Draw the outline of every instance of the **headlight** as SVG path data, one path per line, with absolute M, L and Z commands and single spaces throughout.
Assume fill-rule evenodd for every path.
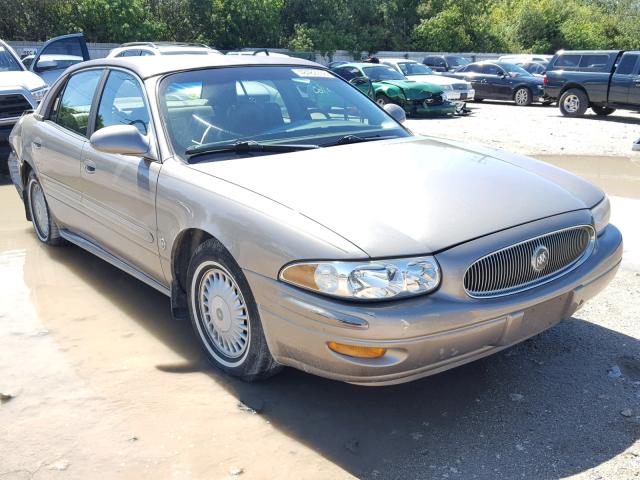
M 443 100 L 448 100 L 448 95 L 446 91 L 442 91 L 444 92 L 441 94 Z
M 373 300 L 397 298 L 428 293 L 436 289 L 440 282 L 440 267 L 433 256 L 411 258 L 354 262 L 326 262 L 322 261 L 291 264 L 283 268 L 280 274 L 281 280 L 299 287 L 335 297 L 351 299 Z
M 38 102 L 42 101 L 49 89 L 49 88 L 50 87 L 46 86 L 44 87 L 32 90 L 31 89 L 31 93 L 34 99 Z
M 605 198 L 597 205 L 591 209 L 591 213 L 593 218 L 594 223 L 594 227 L 598 236 L 602 233 L 609 223 L 610 217 L 610 204 L 609 200 L 606 195 Z

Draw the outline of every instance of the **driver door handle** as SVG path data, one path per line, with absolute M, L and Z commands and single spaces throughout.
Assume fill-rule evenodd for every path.
M 96 169 L 96 166 L 94 162 L 89 160 L 85 160 L 84 163 L 84 168 L 86 172 L 86 173 L 91 174 L 95 173 Z

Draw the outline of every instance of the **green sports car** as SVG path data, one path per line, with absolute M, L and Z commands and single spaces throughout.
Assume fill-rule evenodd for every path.
M 418 114 L 443 115 L 456 113 L 456 105 L 452 102 L 448 101 L 443 89 L 439 85 L 409 80 L 399 72 L 388 66 L 380 64 L 364 63 L 350 63 L 337 66 L 331 70 L 344 79 L 354 84 L 367 94 L 368 85 L 358 81 L 364 78 L 370 80 L 373 90 L 371 95 L 379 105 L 383 106 L 388 103 L 394 103 L 403 107 L 407 114 Z

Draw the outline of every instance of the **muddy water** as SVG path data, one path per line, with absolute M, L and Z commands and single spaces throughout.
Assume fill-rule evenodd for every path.
M 545 437 L 547 431 L 554 431 L 555 419 L 545 426 L 546 408 L 559 409 L 575 396 L 566 377 L 554 380 L 564 398 L 559 398 L 558 388 L 548 391 L 545 376 L 522 353 L 522 364 L 513 359 L 475 364 L 406 386 L 367 391 L 288 370 L 267 384 L 248 386 L 217 373 L 205 365 L 189 325 L 174 322 L 169 315 L 169 302 L 164 296 L 76 247 L 49 248 L 39 244 L 24 217 L 15 189 L 5 182 L 0 188 L 0 390 L 15 397 L 0 406 L 0 475 L 10 471 L 8 478 L 176 478 L 225 478 L 242 468 L 243 478 L 348 478 L 352 475 L 384 478 L 391 472 L 409 471 L 403 478 L 421 478 L 425 471 L 438 473 L 472 472 L 487 461 L 489 473 L 521 463 L 513 446 L 522 441 L 533 467 L 553 464 L 550 446 L 589 445 L 590 438 L 573 438 L 586 420 L 590 431 L 608 431 L 612 420 L 602 414 L 602 405 L 590 401 L 577 416 L 566 410 L 562 432 L 572 432 L 570 438 L 555 430 L 554 437 Z M 629 248 L 627 258 L 637 258 L 638 242 L 629 242 L 637 234 L 640 167 L 627 159 L 548 157 L 548 161 L 571 170 L 600 185 L 612 195 L 615 222 L 622 226 Z M 611 357 L 622 343 L 637 350 L 637 339 L 584 322 L 581 334 Z M 545 397 L 530 405 L 525 415 L 505 424 L 502 415 L 512 407 L 508 395 L 514 387 L 532 398 L 540 392 Z M 628 433 L 615 438 L 601 454 L 604 461 L 633 446 L 636 438 Z M 598 465 L 581 452 L 572 464 L 555 471 L 554 476 L 578 473 Z M 581 361 L 565 360 L 586 370 L 577 374 L 606 371 L 607 364 L 597 363 L 598 356 L 587 350 Z M 555 352 L 559 341 L 549 337 L 535 348 Z M 529 444 L 520 438 L 520 426 L 540 438 Z M 504 377 L 523 378 L 521 386 L 505 386 Z M 238 408 L 239 399 L 259 411 L 257 415 Z M 492 450 L 488 456 L 477 448 L 478 442 Z M 559 367 L 547 374 L 558 375 L 570 367 Z M 508 405 L 486 407 L 505 398 Z M 458 418 L 469 423 L 459 430 Z M 623 282 L 636 281 L 632 273 Z M 623 310 L 616 318 L 629 317 Z

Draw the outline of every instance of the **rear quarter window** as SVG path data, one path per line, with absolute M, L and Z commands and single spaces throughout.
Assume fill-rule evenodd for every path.
M 554 68 L 577 68 L 580 63 L 581 55 L 568 54 L 564 55 L 560 55 L 556 60 L 554 64 Z
M 603 71 L 607 70 L 607 66 L 609 62 L 609 56 L 601 54 L 585 54 L 587 55 L 582 55 L 579 66 L 586 69 L 598 71 Z

